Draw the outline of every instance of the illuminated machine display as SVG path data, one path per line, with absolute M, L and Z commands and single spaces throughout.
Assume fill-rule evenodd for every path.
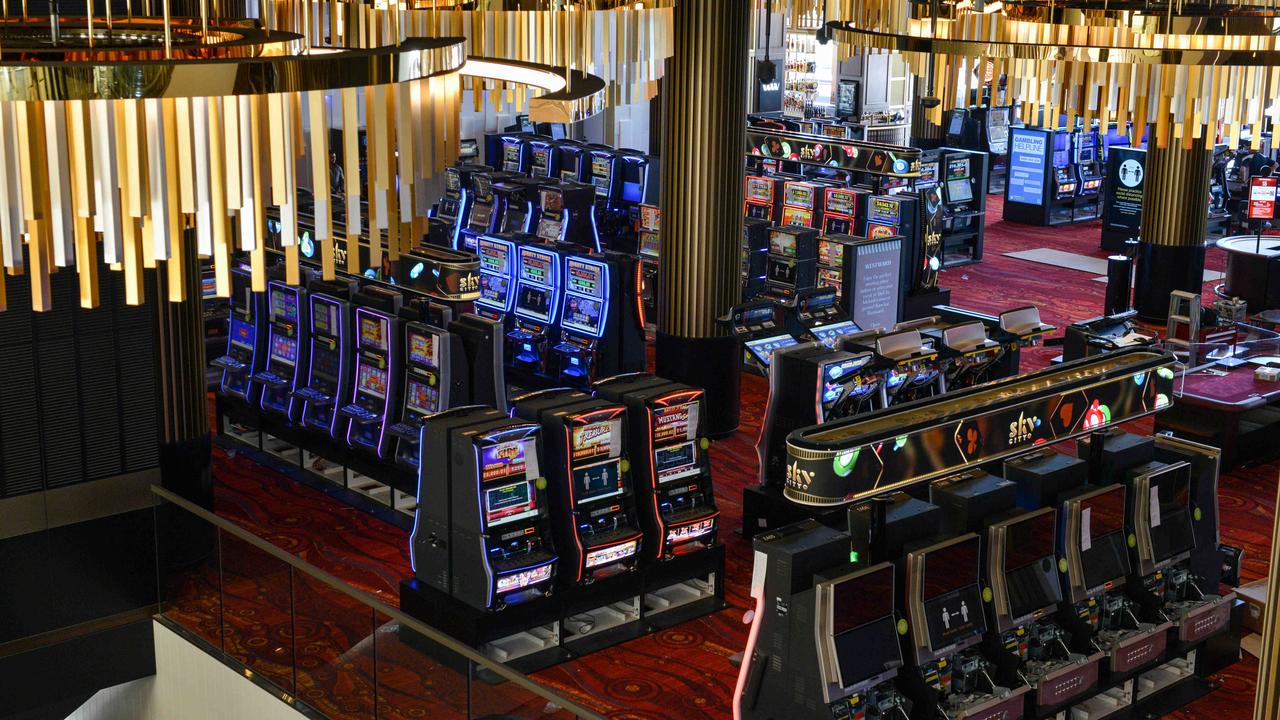
M 585 584 L 637 569 L 643 546 L 643 534 L 639 526 L 626 433 L 626 408 L 622 405 L 594 398 L 580 390 L 552 389 L 517 398 L 514 402 L 514 416 L 541 424 L 543 438 L 555 541 L 560 553 L 560 577 L 568 584 Z
M 781 219 L 783 178 L 775 176 L 749 175 L 745 178 L 744 193 L 745 217 L 767 221 L 771 224 L 778 224 Z
M 661 243 L 660 230 L 661 216 L 659 206 L 644 204 L 639 207 L 637 231 L 638 235 L 638 251 L 641 261 L 641 298 L 645 317 L 650 318 L 655 317 L 658 288 L 659 264 Z
M 498 194 L 494 190 L 495 184 L 515 177 L 506 173 L 489 171 L 472 173 L 471 204 L 460 231 L 460 244 L 453 249 L 475 250 L 478 235 L 496 233 L 502 217 Z
M 552 536 L 546 481 L 541 472 L 539 425 L 508 418 L 496 409 L 471 406 L 428 416 L 422 428 L 419 503 L 411 540 L 411 562 L 417 579 L 473 608 L 495 611 L 549 594 L 553 589 L 558 558 Z
M 308 342 L 306 326 L 301 317 L 301 309 L 306 303 L 307 291 L 299 287 L 292 287 L 278 281 L 270 281 L 267 287 L 268 304 L 267 359 L 264 369 L 254 374 L 253 381 L 262 387 L 260 405 L 264 411 L 282 415 L 291 422 L 299 419 L 302 406 L 293 393 L 306 379 L 304 368 L 307 361 Z
M 588 156 L 587 146 L 573 140 L 560 140 L 556 146 L 556 164 L 558 171 L 557 178 L 563 181 L 591 184 L 591 167 Z
M 858 332 L 862 329 L 849 318 L 838 302 L 837 289 L 826 287 L 797 291 L 793 301 L 784 305 L 784 313 L 786 329 L 792 336 L 800 339 L 815 340 L 830 348 L 836 347 L 841 336 Z
M 976 127 L 978 137 L 977 148 L 988 154 L 988 182 L 985 192 L 995 194 L 1002 194 L 1008 179 L 1009 161 L 1009 136 L 1012 108 L 1008 106 L 974 108 L 970 110 L 971 121 Z
M 345 423 L 340 423 L 337 408 L 343 403 L 350 392 L 351 368 L 354 358 L 352 340 L 350 299 L 355 290 L 353 282 L 327 282 L 313 281 L 308 299 L 308 320 L 310 344 L 308 369 L 304 386 L 294 392 L 295 396 L 303 401 L 302 422 L 304 427 L 317 431 L 336 440 L 342 439 Z
M 858 204 L 865 206 L 865 199 L 860 199 L 859 195 L 865 195 L 869 191 L 862 189 L 838 188 L 826 188 L 824 198 L 822 231 L 824 235 L 838 234 L 847 235 L 854 233 Z
M 396 404 L 401 376 L 403 320 L 399 315 L 402 298 L 399 293 L 376 286 L 365 286 L 353 296 L 354 313 L 354 362 L 353 366 L 354 390 L 351 401 L 339 408 L 339 414 L 350 422 L 345 439 L 352 449 L 371 453 L 382 459 L 388 459 L 392 440 L 387 434 L 387 428 L 396 420 L 391 417 Z
M 942 255 L 945 267 L 980 261 L 983 253 L 985 226 L 987 155 L 981 152 L 944 148 L 938 152 L 943 162 L 939 167 L 944 173 L 941 182 L 942 212 Z
M 551 349 L 559 338 L 558 313 L 561 294 L 561 280 L 562 258 L 559 252 L 548 246 L 522 244 L 517 247 L 515 298 L 513 307 L 514 319 L 506 335 L 507 350 L 506 355 L 508 367 L 544 376 L 551 370 Z
M 467 400 L 469 379 L 466 359 L 459 337 L 439 327 L 420 322 L 407 322 L 405 326 L 404 356 L 403 399 L 400 405 L 399 420 L 387 429 L 396 440 L 395 459 L 400 466 L 416 471 L 421 457 L 419 445 L 422 422 L 428 417 Z
M 666 561 L 716 546 L 720 512 L 715 503 L 710 471 L 709 442 L 701 430 L 705 391 L 644 374 L 631 374 L 600 381 L 594 387 L 600 397 L 622 404 L 627 408 L 628 444 L 641 525 L 645 532 L 644 557 L 651 561 Z
M 518 251 L 516 243 L 510 239 L 486 235 L 478 238 L 476 250 L 480 263 L 479 273 L 480 279 L 480 296 L 474 301 L 476 312 L 484 317 L 501 322 L 505 321 L 513 307 L 515 295 L 515 272 Z
M 436 208 L 435 214 L 430 225 L 429 236 L 432 243 L 441 246 L 456 249 L 461 245 L 460 233 L 470 214 L 472 197 L 473 175 L 493 170 L 487 166 L 471 164 L 459 164 L 445 169 L 445 190 Z
M 1099 196 L 1103 182 L 1103 166 L 1101 161 L 1099 145 L 1099 133 L 1096 129 L 1088 128 L 1082 128 L 1075 131 L 1072 135 L 1075 167 L 1079 178 L 1079 195 L 1084 196 Z
M 554 369 L 548 367 L 548 373 L 561 382 L 580 385 L 621 372 L 640 371 L 644 366 L 643 321 L 635 288 L 639 270 L 637 261 L 620 259 L 613 256 L 564 255 L 559 318 L 560 339 L 554 346 Z
M 253 293 L 249 271 L 233 267 L 231 271 L 232 289 L 227 349 L 225 354 L 211 361 L 210 366 L 223 370 L 218 392 L 223 395 L 252 403 L 257 400 L 256 395 L 259 389 L 252 379 L 265 362 L 264 345 L 267 325 L 264 293 Z
M 822 214 L 821 199 L 823 187 L 807 182 L 793 180 L 782 183 L 783 195 L 781 214 L 781 225 L 787 226 L 794 225 L 815 229 L 822 228 Z
M 502 170 L 510 173 L 529 174 L 532 158 L 530 138 L 522 134 L 511 134 L 501 136 Z
M 539 195 L 539 187 L 526 178 L 512 178 L 493 183 L 492 188 L 496 217 L 492 225 L 494 233 L 501 234 L 524 233 L 530 232 L 538 218 L 538 206 L 535 202 Z
M 544 185 L 540 190 L 539 206 L 541 210 L 534 234 L 543 241 L 549 243 L 566 242 L 591 251 L 599 251 L 600 243 L 592 213 L 593 203 L 593 192 L 590 186 L 572 181 L 563 181 Z
M 767 375 L 774 351 L 794 345 L 798 342 L 792 334 L 776 321 L 777 310 L 775 303 L 769 300 L 760 300 L 741 304 L 733 307 L 727 317 L 721 319 L 728 327 L 731 333 L 743 343 L 743 366 L 760 374 Z
M 559 179 L 559 154 L 557 150 L 560 141 L 551 138 L 535 137 L 528 141 L 530 152 L 530 164 L 528 172 L 530 176 L 536 179 Z
M 816 251 L 817 231 L 789 225 L 770 227 L 768 241 L 768 255 L 766 263 L 765 293 L 776 299 L 789 299 L 799 290 L 813 287 L 816 281 Z

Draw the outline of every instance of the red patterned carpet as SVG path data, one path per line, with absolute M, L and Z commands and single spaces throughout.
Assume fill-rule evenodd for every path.
M 745 645 L 747 626 L 742 623 L 750 574 L 750 546 L 731 530 L 741 525 L 741 490 L 754 479 L 756 462 L 753 444 L 764 406 L 765 380 L 749 375 L 743 379 L 741 431 L 713 447 L 713 465 L 727 548 L 727 610 L 536 674 L 536 679 L 612 720 L 727 718 L 736 671 L 729 659 Z M 216 450 L 217 512 L 361 589 L 396 604 L 399 579 L 410 575 L 406 532 L 247 460 Z M 1046 321 L 1059 326 L 1099 313 L 1105 287 L 1089 274 L 1005 257 L 1004 252 L 1044 247 L 1097 256 L 1097 224 L 1063 229 L 1029 228 L 996 220 L 989 224 L 984 262 L 943 272 L 941 285 L 953 289 L 953 304 L 994 312 L 1022 303 L 1038 304 Z M 1246 548 L 1245 580 L 1266 575 L 1278 463 L 1236 471 L 1223 477 L 1220 490 L 1224 542 Z M 1221 675 L 1222 688 L 1174 715 L 1183 720 L 1246 720 L 1251 714 L 1257 664 L 1248 658 Z M 322 629 L 318 609 L 306 637 L 278 637 L 275 648 L 292 643 L 314 658 L 334 657 L 366 635 L 369 619 L 347 618 Z M 329 708 L 351 708 L 351 717 L 363 717 L 370 704 L 366 688 L 332 690 L 323 666 L 298 677 L 298 695 Z M 254 617 L 253 598 L 227 599 L 227 612 L 242 601 L 236 624 L 250 630 L 270 621 Z M 396 679 L 405 689 L 443 675 L 426 666 Z M 1041 348 L 1025 355 L 1024 368 L 1042 367 L 1058 350 Z M 502 698 L 498 693 L 494 702 L 527 717 L 541 717 L 515 698 Z M 1222 265 L 1221 252 L 1210 250 L 1210 267 Z M 259 647 L 236 650 L 266 661 Z M 992 199 L 991 217 L 999 217 L 999 199 Z M 440 701 L 447 701 L 451 688 L 439 688 Z M 226 641 L 237 649 L 234 627 Z

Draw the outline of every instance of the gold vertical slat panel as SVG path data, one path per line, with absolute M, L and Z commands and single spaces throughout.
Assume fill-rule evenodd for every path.
M 1188 147 L 1179 142 L 1170 142 L 1165 148 L 1153 143 L 1148 146 L 1145 162 L 1144 207 L 1161 208 L 1161 212 L 1143 213 L 1140 237 L 1143 241 L 1154 245 L 1185 247 L 1203 245 L 1208 212 L 1208 199 L 1205 190 L 1209 185 L 1212 166 L 1212 149 L 1199 140 Z
M 741 59 L 748 56 L 750 0 L 729 0 L 713 3 L 679 3 L 674 14 L 675 51 L 667 81 L 669 87 L 664 105 L 661 183 L 663 188 L 658 323 L 659 332 L 689 338 L 713 337 L 720 333 L 715 320 L 734 304 L 739 293 L 738 262 L 742 230 L 743 168 L 748 71 Z

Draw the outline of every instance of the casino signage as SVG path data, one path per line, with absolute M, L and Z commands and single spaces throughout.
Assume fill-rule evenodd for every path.
M 890 177 L 913 178 L 919 175 L 921 150 L 915 148 L 837 139 L 830 137 L 778 131 L 749 127 L 746 132 L 747 140 L 746 154 L 751 157 L 823 166 Z

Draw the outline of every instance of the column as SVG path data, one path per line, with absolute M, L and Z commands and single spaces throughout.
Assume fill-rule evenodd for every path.
M 185 236 L 181 273 L 174 268 L 163 267 L 156 272 L 158 292 L 154 300 L 158 305 L 158 366 L 161 409 L 159 451 L 162 486 L 204 507 L 212 506 L 211 447 L 201 293 L 201 268 L 195 250 L 195 235 L 189 231 Z M 170 302 L 173 297 L 183 297 L 182 302 Z
M 1208 190 L 1212 164 L 1212 150 L 1198 140 L 1188 147 L 1171 138 L 1168 148 L 1148 144 L 1144 168 L 1143 209 L 1137 255 L 1134 306 L 1143 320 L 1162 322 L 1167 318 L 1170 292 L 1181 290 L 1199 294 L 1202 290 L 1205 253 L 1204 247 L 1208 205 Z
M 663 102 L 662 187 L 662 242 L 655 360 L 657 375 L 707 389 L 708 432 L 717 438 L 737 429 L 739 415 L 740 347 L 716 322 L 739 300 L 741 283 L 739 267 L 742 236 L 746 104 L 748 84 L 750 0 L 678 2 L 674 9 L 674 54 L 665 77 L 667 95 Z
M 1263 620 L 1263 633 L 1253 716 L 1254 720 L 1271 720 L 1280 716 L 1280 683 L 1276 682 L 1280 668 L 1280 627 L 1280 609 L 1276 600 L 1280 597 L 1280 514 L 1277 514 L 1273 526 L 1270 565 L 1271 570 L 1267 582 L 1267 602 Z M 1280 490 L 1276 496 L 1280 503 Z

